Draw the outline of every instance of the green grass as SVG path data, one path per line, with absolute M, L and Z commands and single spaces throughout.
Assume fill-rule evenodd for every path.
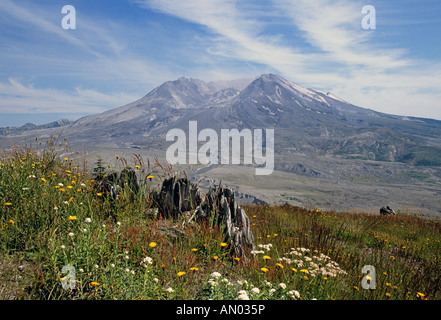
M 209 224 L 183 224 L 184 220 L 172 220 L 162 219 L 151 199 L 151 194 L 166 174 L 166 170 L 158 164 L 145 164 L 136 156 L 132 166 L 140 175 L 141 192 L 134 195 L 125 190 L 117 201 L 111 201 L 93 190 L 94 179 L 73 160 L 58 156 L 56 149 L 63 148 L 63 144 L 54 139 L 35 149 L 27 146 L 5 153 L 0 161 L 0 272 L 0 298 L 39 299 L 234 299 L 242 298 L 261 299 L 397 299 L 402 300 L 441 299 L 441 223 L 413 215 L 382 216 L 329 212 L 289 206 L 244 206 L 245 210 L 251 221 L 256 244 L 255 251 L 244 257 L 230 257 L 227 246 L 223 246 L 224 234 Z M 365 275 L 361 270 L 366 264 L 375 267 L 376 289 L 363 289 L 362 282 Z M 129 165 L 126 160 L 114 157 L 108 170 L 118 170 Z M 143 178 L 155 171 L 155 180 L 151 181 Z M 69 265 L 75 274 L 62 270 Z M 73 289 L 64 288 L 72 283 Z

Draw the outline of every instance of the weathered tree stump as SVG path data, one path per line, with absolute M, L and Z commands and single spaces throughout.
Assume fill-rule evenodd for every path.
M 396 214 L 394 210 L 388 206 L 384 207 L 383 206 L 380 210 L 380 214 L 383 215 L 387 215 L 389 214 L 394 215 Z
M 230 252 L 235 256 L 243 256 L 248 249 L 254 249 L 254 238 L 250 230 L 250 222 L 245 212 L 236 201 L 233 190 L 229 188 L 217 187 L 211 187 L 206 195 L 200 191 L 199 187 L 186 178 L 178 178 L 174 177 L 169 179 L 164 180 L 161 190 L 158 195 L 157 201 L 159 206 L 159 212 L 166 218 L 176 218 L 181 216 L 187 212 L 191 213 L 187 221 L 198 220 L 211 221 L 214 225 L 219 227 L 226 237 L 226 242 L 229 241 L 230 245 Z

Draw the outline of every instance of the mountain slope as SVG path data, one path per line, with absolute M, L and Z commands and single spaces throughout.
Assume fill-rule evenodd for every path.
M 199 130 L 206 128 L 215 129 L 272 128 L 276 130 L 275 152 L 279 154 L 288 154 L 293 151 L 310 154 L 331 155 L 346 158 L 404 162 L 417 165 L 430 165 L 441 166 L 441 121 L 434 120 L 390 115 L 355 106 L 329 93 L 305 88 L 274 74 L 265 74 L 253 80 L 244 80 L 234 87 L 232 82 L 212 82 L 208 83 L 195 79 L 182 78 L 166 82 L 154 89 L 141 99 L 122 107 L 113 109 L 101 114 L 85 117 L 73 123 L 68 131 L 73 132 L 77 138 L 88 139 L 98 138 L 102 140 L 148 147 L 153 141 L 165 148 L 165 135 L 170 129 L 179 128 L 188 131 L 188 121 L 197 121 Z

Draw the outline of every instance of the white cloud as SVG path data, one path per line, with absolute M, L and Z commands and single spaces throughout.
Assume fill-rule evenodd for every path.
M 18 81 L 10 78 L 8 83 L 0 83 L 0 110 L 4 113 L 20 113 L 24 114 L 39 113 L 97 113 L 105 111 L 108 107 L 117 107 L 132 102 L 140 97 L 135 96 L 122 93 L 106 94 L 97 91 L 86 89 L 76 88 L 74 92 L 70 92 L 52 89 L 38 89 L 31 85 L 24 85 Z

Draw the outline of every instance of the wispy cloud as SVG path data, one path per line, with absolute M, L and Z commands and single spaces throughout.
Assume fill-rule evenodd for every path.
M 205 27 L 213 34 L 212 40 L 215 45 L 208 48 L 208 52 L 214 55 L 260 64 L 302 84 L 315 88 L 331 90 L 355 104 L 392 113 L 421 116 L 429 114 L 441 119 L 441 110 L 438 102 L 441 94 L 440 76 L 441 66 L 410 58 L 408 50 L 379 42 L 374 31 L 369 31 L 361 29 L 362 11 L 365 1 L 332 0 L 319 0 L 315 1 L 303 0 L 274 0 L 265 2 L 265 7 L 254 6 L 250 8 L 249 2 L 239 2 L 227 0 L 206 1 L 200 0 L 177 1 L 173 0 L 138 0 L 137 3 L 142 7 L 157 10 Z M 265 32 L 268 24 L 264 17 L 275 16 L 291 26 L 294 34 L 300 34 L 301 39 L 310 45 L 309 50 L 301 43 L 290 42 L 288 46 L 280 35 Z
M 4 113 L 97 113 L 105 111 L 108 106 L 116 107 L 133 101 L 139 97 L 122 93 L 110 94 L 104 94 L 94 90 L 86 89 L 76 88 L 74 93 L 55 89 L 37 89 L 31 85 L 25 85 L 14 79 L 10 78 L 8 83 L 0 83 L 0 109 Z

